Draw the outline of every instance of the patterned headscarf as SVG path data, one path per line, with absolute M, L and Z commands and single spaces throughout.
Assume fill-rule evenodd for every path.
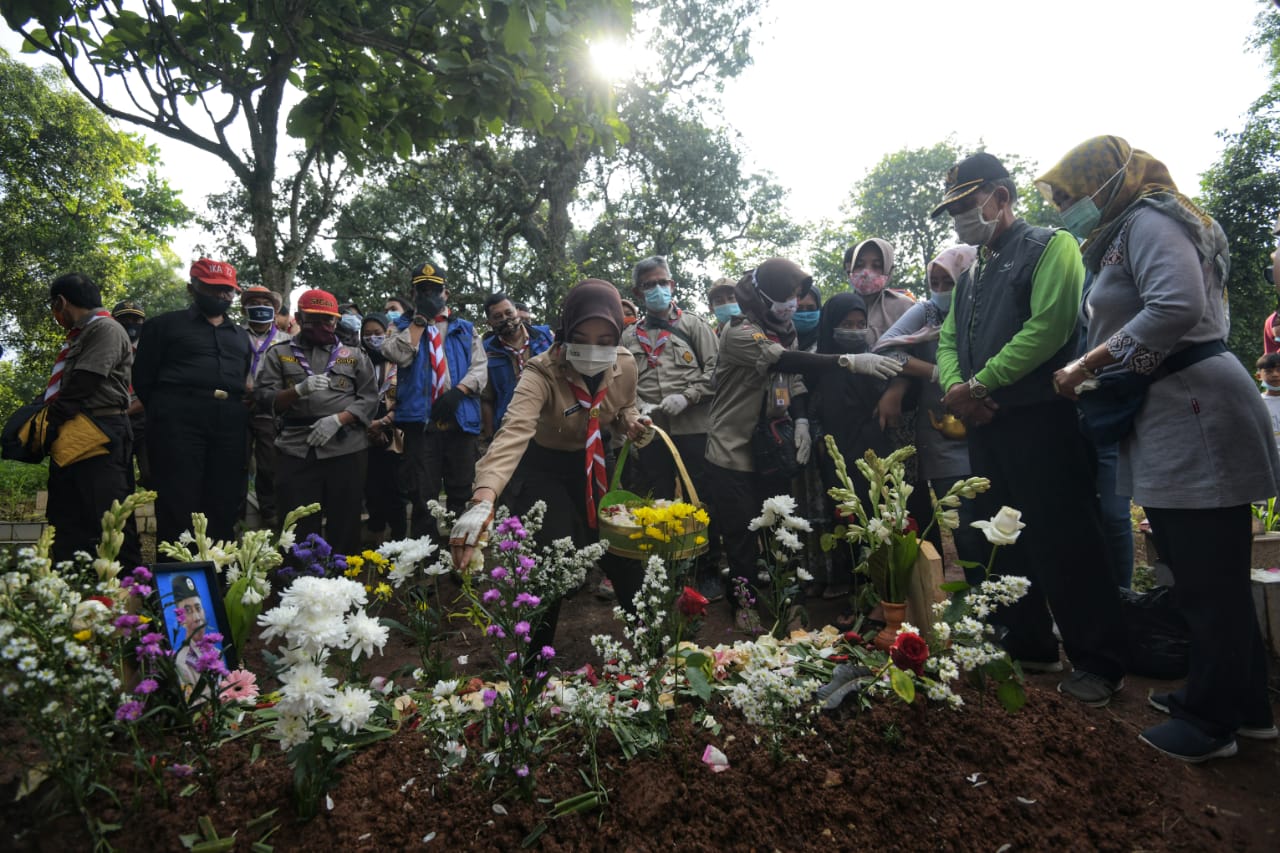
M 932 269 L 935 264 L 940 267 L 948 273 L 954 283 L 958 283 L 963 273 L 973 266 L 977 258 L 978 251 L 977 247 L 963 244 L 945 249 L 926 266 L 926 282 L 930 282 Z
M 1100 136 L 1086 140 L 1067 152 L 1060 161 L 1036 180 L 1036 186 L 1049 202 L 1053 204 L 1053 190 L 1061 190 L 1074 201 L 1092 195 L 1101 213 L 1100 223 L 1086 238 L 1081 248 L 1087 268 L 1097 273 L 1103 255 L 1118 234 L 1125 221 L 1142 206 L 1154 207 L 1180 223 L 1203 258 L 1211 258 L 1222 280 L 1227 277 L 1228 255 L 1225 234 L 1214 220 L 1178 190 L 1166 166 L 1147 152 L 1132 148 L 1126 140 L 1115 136 Z

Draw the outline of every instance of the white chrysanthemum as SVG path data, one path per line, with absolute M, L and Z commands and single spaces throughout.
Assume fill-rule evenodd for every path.
M 331 720 L 338 724 L 342 730 L 348 734 L 355 734 L 368 720 L 377 706 L 376 701 L 368 690 L 345 685 L 329 702 L 328 711 Z
M 279 675 L 282 684 L 281 695 L 290 707 L 303 711 L 322 710 L 330 698 L 337 683 L 337 679 L 326 675 L 321 666 L 309 661 L 298 661 Z
M 457 680 L 451 679 L 437 681 L 432 690 L 432 694 L 434 698 L 445 698 L 450 696 L 456 691 L 458 684 Z
M 812 581 L 814 577 L 812 574 L 802 567 L 797 567 L 796 572 L 796 576 L 799 581 L 804 582 Z
M 775 537 L 781 545 L 793 551 L 797 552 L 801 550 L 803 546 L 800 540 L 792 530 L 786 527 L 780 527 L 775 530 Z
M 360 656 L 371 657 L 375 649 L 381 651 L 389 637 L 389 628 L 383 625 L 376 619 L 367 615 L 361 610 L 349 615 L 346 620 L 346 629 L 349 637 L 343 646 L 352 649 L 352 661 L 358 660 Z
M 295 746 L 306 742 L 310 734 L 305 718 L 299 715 L 289 714 L 282 714 L 277 720 L 274 731 L 282 750 L 287 751 Z

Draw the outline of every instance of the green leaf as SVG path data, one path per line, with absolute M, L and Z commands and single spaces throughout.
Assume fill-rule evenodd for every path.
M 532 44 L 530 38 L 532 34 L 532 29 L 528 15 L 521 8 L 510 8 L 505 26 L 503 30 L 503 47 L 510 54 L 523 54 L 532 50 Z
M 940 590 L 947 593 L 960 593 L 965 592 L 971 589 L 971 585 L 964 581 L 952 581 L 946 582 L 939 585 Z
M 890 665 L 890 678 L 892 689 L 904 702 L 911 704 L 915 697 L 915 686 L 911 675 L 895 666 Z
M 692 690 L 705 702 L 709 701 L 711 696 L 711 686 L 704 671 L 701 668 L 689 667 L 686 670 L 686 676 Z
M 1001 682 L 997 690 L 998 699 L 1006 710 L 1011 713 L 1020 710 L 1026 702 L 1026 694 L 1022 683 L 1013 679 Z

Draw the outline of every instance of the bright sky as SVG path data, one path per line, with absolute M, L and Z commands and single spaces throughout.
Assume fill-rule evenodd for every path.
M 1019 154 L 1046 168 L 1077 142 L 1098 134 L 1117 134 L 1166 162 L 1181 190 L 1197 193 L 1199 176 L 1221 152 L 1217 131 L 1241 129 L 1246 109 L 1268 86 L 1263 57 L 1244 48 L 1260 5 L 1256 0 L 1216 0 L 1211 4 L 1162 0 L 1080 0 L 1054 4 L 1023 0 L 877 0 L 773 0 L 758 31 L 752 67 L 726 87 L 724 110 L 754 169 L 770 170 L 790 193 L 789 208 L 795 219 L 811 221 L 837 216 L 852 187 L 884 154 L 906 147 L 927 147 L 952 135 L 963 148 L 983 141 L 992 152 Z M 190 206 L 200 208 L 206 195 L 224 190 L 232 175 L 219 160 L 158 136 L 166 176 Z M 187 232 L 177 239 L 178 256 L 187 259 L 199 235 Z M 18 56 L 19 38 L 0 30 L 0 46 Z
M 1095 135 L 1115 134 L 1166 162 L 1179 188 L 1191 195 L 1198 193 L 1199 176 L 1220 154 L 1219 130 L 1241 130 L 1246 109 L 1269 85 L 1262 55 L 1245 49 L 1255 15 L 1263 8 L 1256 0 L 1216 0 L 1212 4 L 1163 0 L 1076 0 L 1057 4 L 1026 0 L 876 0 L 772 0 L 754 50 L 754 65 L 726 88 L 725 111 L 756 168 L 770 170 L 789 191 L 791 214 L 805 221 L 837 216 L 854 183 L 887 153 L 906 147 L 928 147 L 953 135 L 963 149 L 984 142 L 993 153 L 1022 155 L 1046 169 L 1077 143 Z

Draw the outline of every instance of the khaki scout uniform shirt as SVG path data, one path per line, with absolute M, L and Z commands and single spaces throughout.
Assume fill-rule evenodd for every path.
M 358 452 L 368 447 L 366 430 L 377 406 L 378 396 L 373 369 L 367 357 L 361 350 L 338 343 L 338 355 L 329 373 L 331 381 L 330 387 L 295 401 L 286 411 L 274 411 L 274 399 L 277 392 L 292 388 L 308 376 L 295 355 L 291 343 L 296 342 L 307 359 L 313 375 L 325 372 L 331 353 L 331 348 L 307 345 L 300 337 L 292 339 L 286 338 L 268 349 L 260 369 L 253 397 L 260 411 L 273 412 L 283 420 L 274 444 L 281 453 L 303 459 L 311 448 L 307 443 L 311 423 L 326 416 L 347 411 L 356 417 L 356 423 L 345 426 L 327 443 L 315 448 L 316 459 L 326 459 Z
M 620 343 L 633 354 L 638 373 L 637 396 L 644 403 L 658 405 L 668 394 L 683 394 L 691 404 L 677 416 L 673 417 L 659 410 L 651 412 L 654 422 L 672 435 L 705 434 L 710 426 L 711 399 L 714 394 L 712 382 L 716 367 L 718 346 L 715 334 L 708 324 L 697 316 L 685 310 L 672 325 L 675 330 L 668 337 L 655 366 L 651 367 L 638 337 L 639 323 L 626 327 Z M 656 341 L 662 330 L 655 327 L 647 329 L 650 342 Z
M 588 412 L 579 405 L 570 386 L 570 379 L 585 389 L 580 374 L 565 361 L 562 346 L 555 346 L 526 363 L 501 426 L 484 457 L 476 465 L 475 488 L 488 487 L 500 496 L 518 465 L 530 440 L 547 449 L 563 451 L 583 451 L 586 446 Z M 602 375 L 600 386 L 609 389 L 600 407 L 599 425 L 622 433 L 639 416 L 635 407 L 636 393 L 636 374 L 634 362 L 624 348 L 618 346 L 618 361 Z
M 84 371 L 99 376 L 101 380 L 80 404 L 88 413 L 106 415 L 112 410 L 121 414 L 127 409 L 130 399 L 131 369 L 134 357 L 132 345 L 124 328 L 110 317 L 95 317 L 90 313 L 80 325 L 82 332 L 69 344 L 63 375 L 64 384 L 75 371 Z
M 734 317 L 721 334 L 714 395 L 711 406 L 706 457 L 709 462 L 731 470 L 751 472 L 755 469 L 751 448 L 751 436 L 769 398 L 774 377 L 780 375 L 770 370 L 787 349 L 769 338 L 763 330 L 743 315 Z M 782 374 L 792 398 L 807 391 L 798 374 Z

